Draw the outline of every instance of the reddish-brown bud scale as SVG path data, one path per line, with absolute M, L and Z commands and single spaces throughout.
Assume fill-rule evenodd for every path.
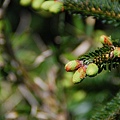
M 75 60 L 73 60 L 69 62 L 65 65 L 65 70 L 68 72 L 74 71 L 75 70 L 82 66 L 83 66 L 83 61 Z
M 86 74 L 86 68 L 84 67 L 82 67 L 78 69 L 78 72 L 82 74 L 80 74 L 80 79 L 81 79 L 85 78 Z
M 62 5 L 61 12 L 65 11 L 64 10 L 64 7 Z
M 104 44 L 111 46 L 112 45 L 112 41 L 111 41 L 110 37 L 103 35 L 100 37 L 100 41 Z

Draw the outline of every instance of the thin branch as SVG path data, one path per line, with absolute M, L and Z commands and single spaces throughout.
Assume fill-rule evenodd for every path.
M 4 1 L 1 8 L 0 9 L 0 19 L 4 19 L 3 18 L 5 14 L 5 12 L 10 2 L 10 0 L 4 0 Z

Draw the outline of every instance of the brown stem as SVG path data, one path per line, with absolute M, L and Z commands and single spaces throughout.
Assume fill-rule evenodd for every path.
M 10 0 L 4 0 L 4 1 L 1 8 L 0 9 L 0 19 L 4 19 L 3 18 L 5 14 L 5 12 L 10 2 Z

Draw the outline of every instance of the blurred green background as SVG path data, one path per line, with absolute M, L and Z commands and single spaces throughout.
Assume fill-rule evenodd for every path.
M 1 47 L 0 56 L 0 120 L 38 120 L 36 119 L 45 120 L 88 120 L 98 111 L 109 101 L 114 97 L 119 90 L 120 84 L 120 69 L 119 67 L 111 71 L 104 71 L 95 77 L 85 78 L 83 82 L 79 84 L 72 84 L 72 77 L 73 73 L 66 72 L 64 69 L 64 65 L 70 60 L 76 59 L 80 56 L 88 52 L 93 51 L 98 48 L 102 46 L 99 40 L 100 35 L 106 34 L 107 35 L 112 36 L 112 38 L 120 38 L 120 34 L 119 33 L 120 27 L 115 27 L 111 25 L 102 23 L 101 20 L 96 20 L 91 17 L 85 18 L 80 15 L 73 14 L 73 16 L 66 11 L 58 14 L 53 14 L 46 11 L 33 9 L 30 5 L 28 6 L 22 6 L 19 2 L 19 0 L 14 0 L 10 2 L 10 3 L 6 11 L 6 14 L 4 19 L 5 25 L 4 31 L 6 39 L 9 39 L 9 44 L 13 50 L 14 58 L 12 54 L 8 51 Z M 2 5 L 3 0 L 0 3 Z M 20 66 L 18 64 L 20 61 Z

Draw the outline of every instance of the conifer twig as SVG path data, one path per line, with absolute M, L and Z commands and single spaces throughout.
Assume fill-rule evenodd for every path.
M 64 4 L 65 10 L 67 10 L 74 14 L 82 14 L 84 16 L 94 16 L 96 18 L 106 20 L 106 22 L 111 23 L 115 23 L 113 24 L 119 25 L 120 23 L 120 5 L 119 1 L 105 0 L 99 0 L 101 1 L 95 0 L 64 0 Z
M 93 116 L 90 120 L 119 120 L 120 110 L 120 91 L 114 99 L 113 99 L 108 103 L 107 104 L 104 108 Z

